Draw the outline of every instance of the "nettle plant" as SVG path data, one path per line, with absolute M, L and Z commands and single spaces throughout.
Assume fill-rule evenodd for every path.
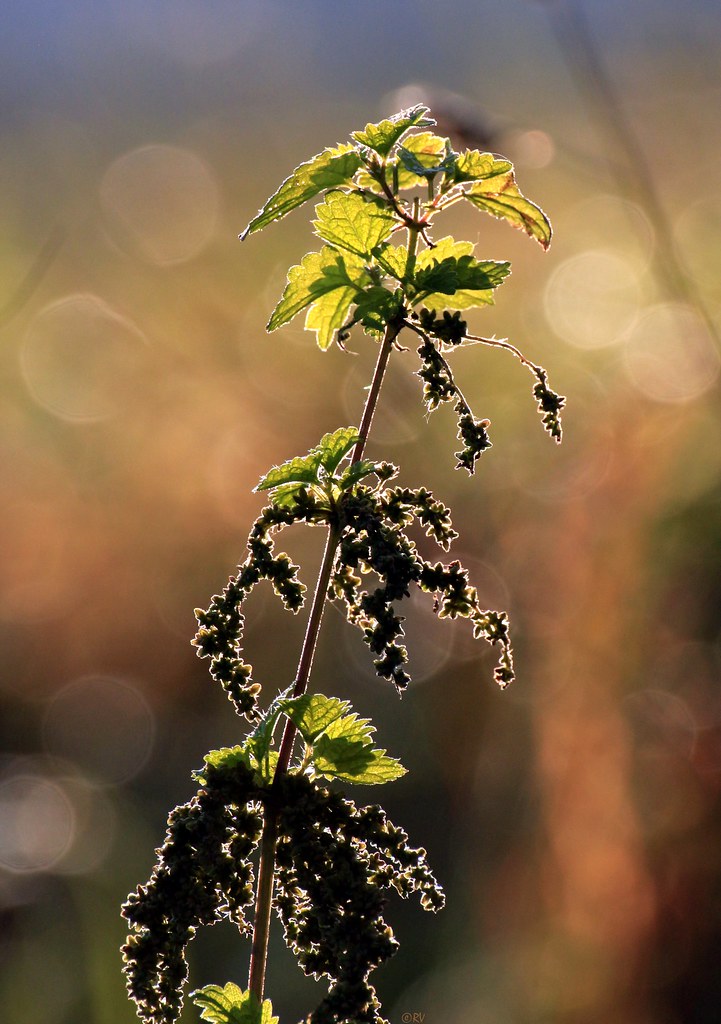
M 510 271 L 509 263 L 476 259 L 472 242 L 431 236 L 437 216 L 461 201 L 521 228 L 547 249 L 552 231 L 544 212 L 520 193 L 509 161 L 477 150 L 455 153 L 449 141 L 427 130 L 435 124 L 425 106 L 417 106 L 352 134 L 350 142 L 324 151 L 298 167 L 252 219 L 241 238 L 254 233 L 319 195 L 314 229 L 325 245 L 289 270 L 287 286 L 267 325 L 272 332 L 306 309 L 305 327 L 316 333 L 320 349 L 343 345 L 358 326 L 379 349 L 360 424 L 328 432 L 311 451 L 272 468 L 255 487 L 270 499 L 251 529 L 244 563 L 206 610 L 195 610 L 199 626 L 194 645 L 250 730 L 239 745 L 210 752 L 195 777 L 199 788 L 190 801 L 173 810 L 151 879 L 130 895 L 122 911 L 131 929 L 122 953 L 129 992 L 146 1024 L 172 1024 L 180 1014 L 187 975 L 186 947 L 199 927 L 229 919 L 251 940 L 249 987 L 208 985 L 191 994 L 204 1019 L 219 1024 L 272 1024 L 278 1020 L 263 992 L 272 910 L 281 920 L 286 941 L 307 975 L 328 980 L 328 992 L 306 1019 L 311 1024 L 382 1024 L 380 1005 L 368 975 L 396 952 L 397 942 L 382 916 L 389 889 L 405 898 L 416 892 L 424 909 L 438 911 L 445 901 L 421 848 L 414 848 L 378 805 L 359 806 L 328 783 L 383 785 L 406 773 L 400 763 L 374 744 L 374 726 L 339 698 L 308 691 L 311 666 L 326 602 L 337 601 L 372 652 L 377 673 L 403 693 L 410 681 L 399 606 L 416 586 L 429 595 L 439 617 L 468 619 L 473 635 L 498 649 L 495 679 L 503 688 L 514 678 L 507 614 L 483 608 L 460 562 L 426 561 L 407 531 L 415 522 L 446 551 L 456 536 L 448 509 L 427 489 L 393 485 L 397 467 L 365 457 L 370 429 L 390 356 L 407 350 L 398 340 L 404 331 L 417 346 L 426 409 L 452 402 L 458 421 L 457 467 L 473 474 L 478 457 L 489 447 L 488 420 L 476 418 L 455 379 L 449 360 L 457 347 L 483 345 L 510 350 L 533 374 L 535 395 L 547 432 L 560 442 L 563 399 L 549 388 L 546 373 L 507 341 L 470 334 L 461 311 L 489 304 Z M 243 602 L 258 583 L 268 579 L 287 609 L 295 613 L 304 605 L 305 589 L 289 556 L 274 549 L 274 535 L 299 521 L 326 530 L 327 539 L 294 682 L 262 709 L 259 686 L 242 654 Z

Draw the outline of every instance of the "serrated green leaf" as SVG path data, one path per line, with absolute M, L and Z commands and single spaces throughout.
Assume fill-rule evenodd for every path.
M 378 198 L 365 196 L 357 192 L 330 192 L 322 204 L 316 207 L 317 220 L 313 222 L 316 233 L 325 241 L 365 259 L 369 257 L 373 248 L 385 240 L 399 221 L 389 209 L 387 203 Z
M 394 246 L 385 244 L 378 247 L 373 254 L 376 261 L 384 272 L 400 281 L 404 279 L 406 266 L 408 259 L 408 249 L 404 246 Z
M 332 477 L 339 464 L 360 438 L 356 427 L 344 427 L 324 435 L 318 444 L 307 455 L 294 458 L 272 468 L 256 485 L 255 491 L 274 490 L 273 499 L 275 504 L 292 504 L 292 497 L 304 486 L 324 486 L 326 482 L 325 476 L 321 479 L 320 469 L 324 469 L 328 477 Z
M 424 177 L 430 167 L 440 165 L 450 150 L 448 140 L 429 132 L 423 132 L 410 136 L 404 140 L 402 148 L 399 148 L 398 187 L 402 189 L 415 187 L 424 182 Z M 416 161 L 418 166 L 415 172 Z
M 417 292 L 414 296 L 414 301 L 421 301 L 424 295 L 438 292 L 449 296 L 459 289 L 459 277 L 458 272 L 459 260 L 455 257 L 448 257 L 439 261 L 435 261 L 425 268 L 417 269 L 413 279 L 413 285 Z M 472 260 L 472 256 L 466 256 L 461 259 Z
M 434 120 L 426 116 L 429 112 L 428 108 L 424 105 L 418 105 L 399 112 L 377 124 L 367 124 L 364 130 L 353 132 L 352 137 L 362 145 L 369 147 L 382 157 L 387 157 L 393 146 L 404 134 L 410 127 L 427 127 L 435 124 Z
M 313 302 L 308 309 L 304 325 L 306 330 L 315 331 L 318 347 L 324 351 L 331 346 L 339 329 L 343 327 L 349 317 L 349 311 L 357 296 L 357 289 L 352 285 L 328 292 Z
M 271 749 L 275 729 L 279 718 L 283 711 L 283 704 L 288 698 L 289 688 L 277 695 L 266 710 L 261 721 L 246 739 L 241 747 L 249 761 L 249 766 L 258 771 L 264 781 L 272 781 L 278 758 L 278 752 Z
M 552 236 L 552 228 L 550 222 L 542 209 L 522 195 L 511 171 L 507 174 L 489 178 L 474 185 L 465 192 L 465 196 L 473 205 L 497 218 L 506 220 L 515 227 L 519 228 L 538 241 L 546 251 L 550 245 Z
M 331 477 L 339 464 L 360 438 L 356 427 L 348 426 L 324 435 L 317 446 L 313 450 L 312 454 L 316 455 L 319 459 L 321 464 Z
M 343 491 L 349 489 L 365 477 L 375 472 L 379 464 L 372 461 L 363 459 L 354 463 L 343 473 L 338 482 L 339 486 Z
M 406 178 L 399 169 L 399 187 L 406 187 L 420 183 L 437 174 L 451 171 L 455 164 L 455 154 L 444 144 L 442 149 L 438 152 L 424 150 L 409 146 L 398 146 L 398 153 L 399 159 L 403 169 L 411 176 L 411 181 L 407 183 Z M 445 143 L 436 136 L 429 135 L 432 140 L 437 140 Z M 412 142 L 418 137 L 412 137 L 408 142 Z M 435 148 L 435 141 L 428 145 Z
M 294 723 L 305 741 L 312 744 L 333 723 L 347 713 L 350 707 L 349 702 L 317 693 L 313 693 L 294 698 L 289 698 L 282 702 L 282 710 Z
M 283 508 L 293 509 L 296 503 L 297 497 L 306 485 L 298 483 L 299 484 L 285 484 L 274 488 L 272 495 L 272 501 L 275 506 Z
M 473 150 L 469 150 L 457 155 L 452 176 L 455 183 L 472 182 L 499 177 L 504 177 L 513 173 L 513 166 L 510 161 L 497 157 L 490 153 Z
M 329 725 L 325 731 L 326 736 L 331 739 L 341 739 L 351 742 L 367 745 L 372 744 L 372 739 L 375 729 L 370 719 L 362 718 L 355 712 L 351 710 L 334 719 Z
M 459 258 L 465 255 L 472 255 L 475 248 L 474 243 L 467 241 L 456 241 L 450 236 L 445 236 L 435 243 L 433 248 L 428 248 L 419 253 L 416 260 L 416 272 L 430 266 L 435 262 L 439 262 L 449 257 Z
M 418 291 L 413 302 L 423 301 L 429 309 L 445 305 L 459 310 L 493 303 L 493 291 L 503 282 L 510 272 L 510 263 L 494 261 L 479 261 L 469 254 L 458 256 L 449 256 L 416 270 L 413 283 Z
M 318 482 L 318 470 L 320 463 L 319 457 L 311 452 L 308 456 L 296 457 L 278 466 L 273 467 L 259 482 L 253 490 L 257 491 L 268 490 L 286 484 L 296 483 L 301 484 L 314 484 Z
M 250 990 L 243 992 L 235 983 L 228 983 L 224 986 L 209 985 L 191 993 L 191 998 L 201 1010 L 201 1018 L 213 1024 L 279 1024 L 279 1018 L 273 1015 L 271 1002 L 265 999 L 261 1005 Z
M 272 331 L 292 321 L 293 317 L 312 302 L 339 288 L 346 289 L 350 287 L 359 292 L 370 280 L 362 262 L 350 253 L 344 255 L 331 246 L 324 246 L 320 252 L 307 254 L 296 266 L 292 266 L 288 272 L 288 283 L 279 304 L 273 309 L 266 330 Z
M 317 773 L 330 780 L 335 779 L 354 784 L 381 784 L 395 780 L 405 774 L 406 770 L 397 759 L 388 756 L 384 750 L 373 748 L 372 744 L 366 744 L 343 736 L 333 737 L 323 733 L 314 746 L 312 757 L 314 767 Z
M 244 745 L 237 745 L 233 747 L 226 747 L 210 751 L 204 757 L 204 763 L 212 768 L 232 767 L 240 763 L 244 764 L 248 768 L 253 767 L 250 760 L 248 753 Z M 205 779 L 205 774 L 203 768 L 198 771 L 194 772 L 194 777 L 202 783 Z
M 373 747 L 372 737 L 375 730 L 369 720 L 360 718 L 346 701 L 316 693 L 282 700 L 279 705 L 282 712 L 293 721 L 302 737 L 311 748 L 311 759 L 317 773 L 327 778 L 360 784 L 379 784 L 400 777 L 406 771 L 397 760 L 388 756 L 385 751 Z
M 361 164 L 361 160 L 356 148 L 350 144 L 343 144 L 337 147 L 326 149 L 309 160 L 299 165 L 270 198 L 241 234 L 242 239 L 270 223 L 283 217 L 291 211 L 322 192 L 350 182 Z
M 320 251 L 307 254 L 299 264 L 290 269 L 286 288 L 267 325 L 267 330 L 272 331 L 290 321 L 299 312 L 329 292 L 339 289 L 353 288 L 359 292 L 370 280 L 361 260 L 349 253 L 344 255 L 331 246 L 325 246 Z
M 355 313 L 355 320 L 363 325 L 368 331 L 382 332 L 390 319 L 398 313 L 402 301 L 392 292 L 380 285 L 376 285 L 366 289 L 358 298 Z

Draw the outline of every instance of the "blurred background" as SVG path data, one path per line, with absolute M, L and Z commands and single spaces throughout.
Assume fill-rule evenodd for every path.
M 236 235 L 296 163 L 408 104 L 426 100 L 457 144 L 500 151 L 515 161 L 521 189 L 549 212 L 556 234 L 549 255 L 523 235 L 470 209 L 451 211 L 443 230 L 476 241 L 481 258 L 511 259 L 515 272 L 492 307 L 470 317 L 476 331 L 508 338 L 549 370 L 551 386 L 568 396 L 563 446 L 557 448 L 541 430 L 527 371 L 503 351 L 458 352 L 453 366 L 477 415 L 491 418 L 493 443 L 472 479 L 454 472 L 455 424 L 449 409 L 424 419 L 414 351 L 394 356 L 369 454 L 401 463 L 403 483 L 428 486 L 454 510 L 458 550 L 489 606 L 509 609 L 519 680 L 503 694 L 492 684 L 492 655 L 413 598 L 406 628 L 416 682 L 402 701 L 374 673 L 362 641 L 333 608 L 327 611 L 313 685 L 344 696 L 379 723 L 379 738 L 411 771 L 383 792 L 357 789 L 359 800 L 379 800 L 429 853 L 449 900 L 437 920 L 397 901 L 387 908 L 402 951 L 375 979 L 392 1024 L 422 1013 L 429 1024 L 674 1024 L 718 1022 L 721 1002 L 721 414 L 719 407 L 721 9 L 711 0 L 562 1 L 334 3 L 324 0 L 24 1 L 0 13 L 0 212 L 0 531 L 1 730 L 0 777 L 0 1019 L 11 1024 L 133 1024 L 120 973 L 121 901 L 150 871 L 169 809 L 194 792 L 190 774 L 209 748 L 238 742 L 244 729 L 190 647 L 195 617 L 242 559 L 247 529 L 263 503 L 250 490 L 269 466 L 308 449 L 326 431 L 358 420 L 376 351 L 367 338 L 322 355 L 298 322 L 268 338 L 263 329 L 291 266 L 315 243 L 304 211 L 240 245 Z M 287 617 L 261 587 L 248 603 L 247 653 L 269 694 L 291 682 L 305 617 Z M 191 984 L 246 980 L 248 949 L 228 926 L 198 936 L 191 953 Z M 278 933 L 273 936 L 268 992 L 283 1024 L 300 1019 L 322 995 L 293 965 Z M 298 527 L 283 538 L 311 585 L 324 537 Z

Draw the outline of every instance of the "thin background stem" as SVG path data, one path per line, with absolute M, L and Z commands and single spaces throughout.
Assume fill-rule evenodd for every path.
M 626 115 L 594 37 L 582 6 L 577 0 L 562 0 L 545 4 L 553 31 L 565 62 L 591 114 L 612 145 L 622 155 L 622 161 L 608 159 L 608 168 L 615 180 L 618 191 L 638 203 L 649 218 L 657 238 L 657 247 L 653 265 L 655 276 L 674 298 L 692 307 L 703 321 L 710 336 L 717 345 L 721 345 L 718 329 L 694 282 L 677 258 L 672 226 L 659 197 L 648 160 Z

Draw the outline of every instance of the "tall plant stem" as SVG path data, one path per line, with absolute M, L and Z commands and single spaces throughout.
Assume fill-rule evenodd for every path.
M 250 964 L 249 989 L 260 1003 L 263 998 L 275 868 L 275 852 L 278 828 L 278 813 L 271 803 L 266 806 L 260 852 L 253 939 Z M 333 526 L 329 529 L 304 639 L 292 696 L 301 696 L 307 688 L 325 606 L 328 587 L 340 539 L 340 532 Z M 362 459 L 393 344 L 401 328 L 400 324 L 391 323 L 386 327 L 359 427 L 359 438 L 353 449 L 352 462 Z M 274 783 L 287 772 L 297 733 L 296 726 L 287 718 L 280 748 Z

